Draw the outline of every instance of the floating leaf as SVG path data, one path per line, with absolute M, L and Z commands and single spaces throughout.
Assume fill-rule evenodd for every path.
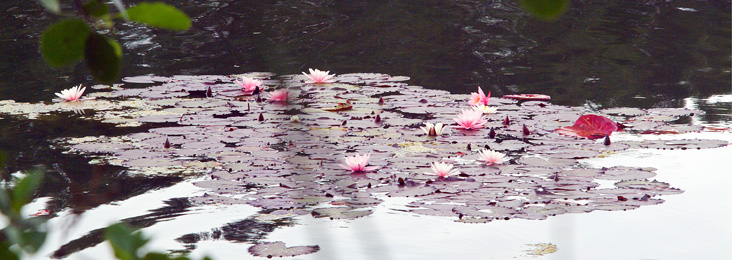
M 534 247 L 531 249 L 527 250 L 527 254 L 533 256 L 542 256 L 548 254 L 555 253 L 557 250 L 557 246 L 553 244 L 549 243 L 539 243 L 537 244 L 530 244 L 529 246 Z
M 542 94 L 513 94 L 509 95 L 504 95 L 503 98 L 520 100 L 533 101 L 544 101 L 549 100 L 552 98 L 550 96 Z
M 597 177 L 601 179 L 614 180 L 619 180 L 642 179 L 651 178 L 657 175 L 655 172 L 646 170 L 641 168 L 625 167 L 618 166 L 607 169 L 602 174 Z
M 697 115 L 703 115 L 704 111 L 696 109 L 678 108 L 652 108 L 654 109 L 649 109 L 648 112 L 653 115 L 653 114 L 658 115 L 672 117 L 690 116 Z
M 638 108 L 620 107 L 618 108 L 613 108 L 603 109 L 599 111 L 603 113 L 611 115 L 630 116 L 636 116 L 645 115 L 647 112 L 643 110 Z
M 248 250 L 251 255 L 270 258 L 277 257 L 288 257 L 301 255 L 314 253 L 320 250 L 319 245 L 309 246 L 300 246 L 286 247 L 285 243 L 280 241 L 275 242 L 268 242 L 260 243 L 250 247 Z
M 706 149 L 723 147 L 729 145 L 729 142 L 724 140 L 706 139 L 683 139 L 679 140 L 659 140 L 636 142 L 624 142 L 632 147 L 653 149 L 672 150 L 702 149 Z
M 353 219 L 369 215 L 373 213 L 371 210 L 354 210 L 350 208 L 344 207 L 334 207 L 332 208 L 317 208 L 312 211 L 312 216 L 317 218 L 321 218 L 326 217 L 332 219 Z
M 337 103 L 339 104 L 335 107 L 331 108 L 325 108 L 324 110 L 333 112 L 340 111 L 349 110 L 353 109 L 353 105 L 351 104 L 350 100 L 346 100 L 346 102 L 344 103 Z
M 611 134 L 618 129 L 617 125 L 611 120 L 603 116 L 588 114 L 590 115 L 583 115 L 575 121 L 573 126 L 559 128 L 554 131 L 564 135 L 571 136 L 582 137 L 592 139 L 602 138 Z
M 356 74 L 337 77 L 340 83 L 325 85 L 302 84 L 302 76 L 268 74 L 266 84 L 301 92 L 302 101 L 285 106 L 255 101 L 256 97 L 242 97 L 240 87 L 228 76 L 141 76 L 122 79 L 136 87 L 112 91 L 112 97 L 100 96 L 95 102 L 120 103 L 107 110 L 96 110 L 95 118 L 119 118 L 120 122 L 147 122 L 146 132 L 114 137 L 66 138 L 56 142 L 73 152 L 97 156 L 99 163 L 129 167 L 128 174 L 205 174 L 208 179 L 194 183 L 207 192 L 189 199 L 194 204 L 246 204 L 263 209 L 337 219 L 350 219 L 367 215 L 383 201 L 377 196 L 410 197 L 407 211 L 417 214 L 448 216 L 462 222 L 477 223 L 513 219 L 541 219 L 560 214 L 589 212 L 595 210 L 620 210 L 661 203 L 655 196 L 679 193 L 677 189 L 641 189 L 621 183 L 614 189 L 599 188 L 601 179 L 644 181 L 656 174 L 649 169 L 616 167 L 600 169 L 583 169 L 579 159 L 619 152 L 653 141 L 631 142 L 613 139 L 609 146 L 600 141 L 557 134 L 553 130 L 578 121 L 584 108 L 553 105 L 544 101 L 520 101 L 504 98 L 492 98 L 490 103 L 499 107 L 499 113 L 485 116 L 495 135 L 490 138 L 489 129 L 469 132 L 457 131 L 438 137 L 428 137 L 418 128 L 426 122 L 449 122 L 460 113 L 468 96 L 396 84 L 385 87 L 375 87 L 391 78 L 384 74 Z M 372 152 L 371 164 L 381 167 L 377 172 L 352 174 L 337 165 L 343 163 L 339 154 L 349 154 Z M 650 113 L 641 110 L 641 116 L 623 115 L 633 134 L 646 130 L 699 129 L 692 126 L 670 125 L 666 122 L 637 120 Z M 24 115 L 34 110 L 51 115 L 59 104 L 39 105 L 0 101 L 1 110 Z M 476 152 L 481 149 L 505 150 L 512 160 L 504 164 L 491 166 L 476 162 Z M 462 174 L 440 179 L 424 174 L 435 161 L 455 164 Z M 353 102 L 352 110 L 331 112 L 322 109 L 343 100 Z M 684 147 L 691 144 L 704 145 L 709 141 L 690 143 L 683 141 Z M 511 122 L 505 126 L 500 122 L 507 116 Z M 527 126 L 530 135 L 523 135 L 523 125 Z M 324 208 L 312 209 L 311 205 L 329 205 Z M 204 94 L 209 87 L 214 95 L 208 97 Z M 296 122 L 290 121 L 293 114 L 301 119 Z M 165 122 L 165 127 L 155 127 L 159 122 Z M 382 122 L 374 122 L 377 114 Z M 165 149 L 166 138 L 171 146 Z M 256 120 L 261 113 L 264 121 Z M 386 101 L 379 105 L 379 97 Z

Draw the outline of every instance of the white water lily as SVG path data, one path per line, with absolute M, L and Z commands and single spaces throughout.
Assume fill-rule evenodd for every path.
M 487 106 L 480 104 L 472 106 L 472 107 L 475 111 L 479 111 L 483 113 L 484 114 L 492 114 L 497 112 L 497 107 L 493 106 Z
M 429 136 L 439 136 L 443 134 L 443 132 L 449 128 L 450 127 L 441 123 L 433 124 L 429 122 L 425 122 L 425 126 L 423 127 L 419 127 Z

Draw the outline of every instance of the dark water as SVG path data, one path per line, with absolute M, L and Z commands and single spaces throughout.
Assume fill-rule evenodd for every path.
M 117 38 L 124 46 L 123 75 L 231 74 L 258 71 L 294 74 L 312 67 L 337 73 L 374 72 L 410 76 L 410 84 L 468 94 L 480 86 L 497 96 L 515 93 L 541 93 L 551 95 L 554 103 L 566 105 L 590 105 L 594 107 L 679 107 L 686 97 L 705 98 L 715 94 L 731 93 L 731 1 L 573 1 L 569 11 L 555 22 L 538 21 L 523 12 L 514 1 L 427 0 L 415 1 L 356 0 L 352 1 L 165 1 L 178 7 L 193 18 L 193 28 L 185 33 L 151 29 L 133 24 L 120 24 Z M 35 121 L 0 119 L 0 149 L 8 152 L 11 159 L 7 173 L 35 164 L 43 164 L 52 169 L 43 195 L 56 197 L 53 210 L 72 208 L 78 212 L 178 182 L 180 178 L 125 176 L 122 169 L 87 166 L 86 160 L 51 149 L 49 140 L 57 137 L 122 134 L 117 130 L 101 124 L 69 119 L 70 115 L 46 120 Z M 83 64 L 65 68 L 49 68 L 41 58 L 37 44 L 42 29 L 59 18 L 43 11 L 35 1 L 8 0 L 0 2 L 0 51 L 0 100 L 11 99 L 21 102 L 50 101 L 54 93 L 73 85 L 94 84 Z
M 373 72 L 411 76 L 412 84 L 466 94 L 480 85 L 497 95 L 521 92 L 550 94 L 556 104 L 581 105 L 589 101 L 603 106 L 665 107 L 677 106 L 680 99 L 691 96 L 703 97 L 730 91 L 730 1 L 572 1 L 571 9 L 557 21 L 550 23 L 535 20 L 526 14 L 512 1 L 422 1 L 418 4 L 408 1 L 207 1 L 167 1 L 182 9 L 193 18 L 193 30 L 181 33 L 155 30 L 131 24 L 122 24 L 118 38 L 125 48 L 123 75 L 229 74 L 253 71 L 271 71 L 284 74 L 298 73 L 310 67 L 328 70 L 336 73 Z M 22 101 L 49 100 L 54 92 L 78 83 L 92 83 L 83 65 L 60 69 L 50 69 L 44 64 L 37 50 L 38 37 L 44 27 L 57 18 L 44 12 L 34 1 L 16 1 L 1 2 L 2 64 L 0 68 L 0 97 Z

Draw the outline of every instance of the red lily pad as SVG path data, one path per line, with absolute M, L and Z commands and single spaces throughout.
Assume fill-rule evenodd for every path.
M 595 139 L 602 138 L 608 135 L 611 135 L 614 131 L 618 130 L 617 124 L 610 119 L 604 116 L 588 114 L 589 115 L 583 115 L 575 122 L 573 126 L 559 128 L 554 131 L 558 133 L 569 136 L 589 138 L 590 139 Z

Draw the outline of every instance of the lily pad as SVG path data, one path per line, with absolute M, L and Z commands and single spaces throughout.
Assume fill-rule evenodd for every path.
M 611 120 L 603 116 L 590 114 L 581 116 L 574 124 L 573 126 L 559 128 L 555 130 L 558 133 L 569 136 L 582 137 L 592 139 L 602 138 L 611 134 L 618 129 L 617 125 Z
M 729 145 L 729 141 L 710 139 L 682 139 L 680 140 L 652 140 L 637 142 L 638 141 L 628 142 L 624 142 L 632 147 L 639 148 L 655 149 L 668 150 L 676 150 L 699 149 L 706 149 L 723 147 Z
M 346 207 L 333 207 L 331 208 L 317 208 L 312 211 L 312 216 L 318 218 L 322 218 L 326 217 L 332 219 L 353 219 L 369 215 L 373 213 L 371 210 L 354 210 L 350 208 Z
M 320 247 L 318 245 L 306 246 L 297 246 L 287 247 L 285 243 L 280 241 L 275 242 L 269 242 L 259 243 L 253 246 L 248 249 L 249 253 L 255 256 L 265 257 L 269 258 L 278 257 L 288 257 L 314 253 L 319 251 Z

